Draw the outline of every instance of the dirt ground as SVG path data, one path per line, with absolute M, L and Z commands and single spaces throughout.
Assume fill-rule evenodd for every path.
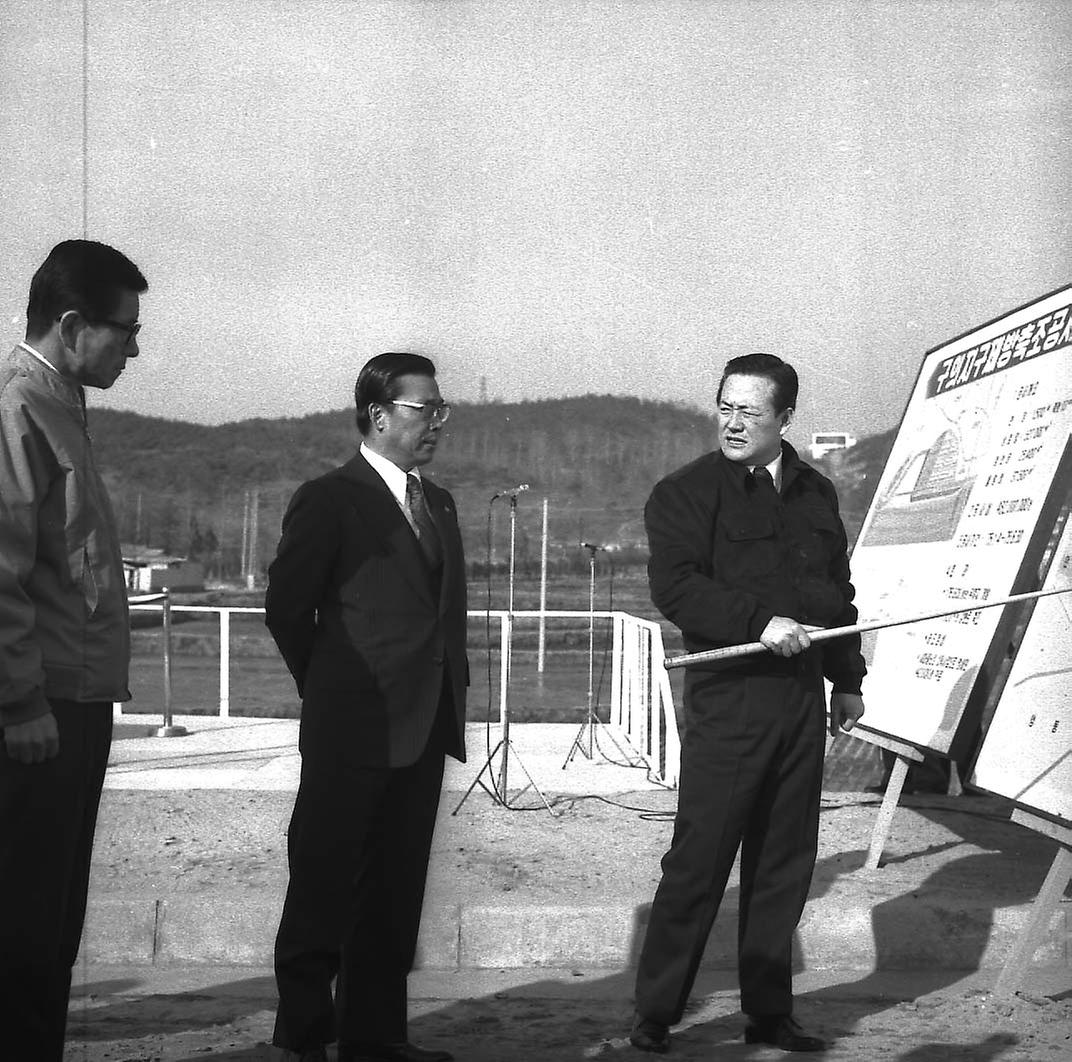
M 970 970 L 981 963 L 985 941 L 979 941 L 967 970 L 818 970 L 797 977 L 798 1015 L 806 1026 L 833 1041 L 825 1057 L 836 1060 L 1057 1062 L 1072 1059 L 1072 973 L 1067 966 L 1033 971 L 1018 994 L 1001 1000 L 990 993 L 998 969 Z M 628 809 L 592 799 L 558 801 L 557 814 L 504 811 L 478 793 L 452 816 L 459 794 L 445 794 L 430 873 L 429 895 L 525 905 L 650 899 L 658 878 L 658 861 L 670 837 L 674 794 L 656 792 L 615 797 Z M 130 894 L 228 896 L 279 891 L 285 886 L 285 831 L 293 794 L 269 792 L 157 792 L 108 790 L 102 805 L 92 882 L 94 895 Z M 535 970 L 417 972 L 412 980 L 411 1037 L 424 1045 L 449 1047 L 459 1062 L 550 1062 L 596 1058 L 628 1062 L 645 1057 L 627 1045 L 632 977 L 629 971 Z M 241 1060 L 265 1057 L 275 1000 L 270 971 L 201 966 L 182 969 L 89 967 L 77 970 L 67 1057 L 70 1062 L 175 1062 L 197 1059 Z M 863 890 L 877 911 L 925 900 L 993 909 L 1030 904 L 1055 855 L 1055 842 L 1008 821 L 1009 807 L 992 797 L 906 797 L 894 820 L 880 871 L 872 873 Z M 732 970 L 704 970 L 670 1057 L 762 1061 L 786 1056 L 776 1050 L 744 1045 Z M 879 799 L 868 793 L 836 793 L 824 799 L 820 854 L 812 896 L 822 895 L 862 866 Z M 891 933 L 903 932 L 904 918 L 889 923 Z
M 608 798 L 553 797 L 554 818 L 536 801 L 519 800 L 526 810 L 504 810 L 478 790 L 455 814 L 459 793 L 443 793 L 432 855 L 428 891 L 470 902 L 571 903 L 595 902 L 610 889 L 615 899 L 650 899 L 659 879 L 659 861 L 671 838 L 676 793 L 668 791 L 635 792 Z M 201 892 L 283 889 L 286 878 L 285 834 L 293 800 L 292 792 L 105 790 L 95 841 L 91 894 L 189 894 Z M 876 895 L 939 889 L 956 893 L 967 903 L 991 903 L 994 908 L 1026 903 L 1036 894 L 1056 851 L 1055 841 L 1009 821 L 1009 803 L 991 796 L 903 796 L 883 850 L 883 871 Z M 819 853 L 812 896 L 862 866 L 881 797 L 870 793 L 826 793 L 821 808 Z
M 563 896 L 585 896 L 613 881 L 617 894 L 646 896 L 658 882 L 658 862 L 669 840 L 674 806 L 673 793 L 639 793 L 616 799 L 644 811 L 631 812 L 597 800 L 558 799 L 555 819 L 542 809 L 512 812 L 494 808 L 482 792 L 467 800 L 457 815 L 452 814 L 461 794 L 445 794 L 442 798 L 429 884 L 471 901 L 481 895 L 501 900 L 515 894 L 526 903 L 564 902 Z M 167 792 L 106 790 L 95 842 L 92 889 L 105 893 L 193 893 L 224 888 L 230 891 L 285 887 L 285 834 L 293 800 L 292 792 Z

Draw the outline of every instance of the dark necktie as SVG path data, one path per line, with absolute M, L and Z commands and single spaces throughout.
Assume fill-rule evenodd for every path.
M 419 477 L 410 471 L 407 475 L 406 496 L 407 506 L 415 524 L 418 541 L 430 568 L 435 569 L 442 564 L 442 547 L 437 530 L 428 509 Z
M 766 501 L 776 500 L 778 496 L 777 490 L 770 472 L 765 466 L 756 466 L 752 472 L 757 498 Z

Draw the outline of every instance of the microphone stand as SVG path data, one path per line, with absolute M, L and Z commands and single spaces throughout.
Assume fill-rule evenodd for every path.
M 594 759 L 594 738 L 596 727 L 602 723 L 595 711 L 593 677 L 594 671 L 595 554 L 604 548 L 590 543 L 582 543 L 582 548 L 589 550 L 589 619 L 588 682 L 586 715 L 574 739 L 567 756 L 562 766 L 563 770 L 568 766 L 578 751 L 589 760 Z M 611 732 L 611 740 L 623 758 L 629 761 L 628 766 L 638 765 L 632 755 L 624 750 Z M 587 743 L 581 743 L 587 730 Z M 611 762 L 604 753 L 603 758 Z
M 534 790 L 549 813 L 554 817 L 555 813 L 544 794 L 536 784 L 517 752 L 510 738 L 510 724 L 508 694 L 511 673 L 514 605 L 517 491 L 511 491 L 510 496 L 510 547 L 509 551 L 507 620 L 510 628 L 510 633 L 502 652 L 500 666 L 504 674 L 503 693 L 500 712 L 500 740 L 487 758 L 480 771 L 459 802 L 453 813 L 455 816 L 478 784 L 498 804 L 510 810 L 531 810 L 512 807 L 508 792 L 508 768 L 511 752 L 529 783 L 518 792 L 517 798 L 530 788 Z M 501 752 L 497 784 L 493 779 L 491 789 L 482 780 L 485 773 L 492 774 L 492 765 L 496 755 Z

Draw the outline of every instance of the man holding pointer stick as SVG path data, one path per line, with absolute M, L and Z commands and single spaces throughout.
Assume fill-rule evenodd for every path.
M 851 730 L 864 711 L 859 689 L 866 670 L 856 634 L 813 647 L 809 628 L 852 625 L 856 620 L 845 535 L 832 483 L 802 461 L 782 438 L 793 416 L 799 382 L 792 366 L 770 354 L 750 354 L 728 362 L 718 392 L 719 448 L 657 483 L 644 512 L 650 548 L 649 575 L 653 603 L 681 630 L 689 653 L 758 640 L 768 653 L 688 668 L 685 680 L 686 724 L 682 747 L 678 812 L 639 963 L 632 1044 L 642 1050 L 662 1053 L 669 1049 L 669 1028 L 681 1018 L 738 850 L 741 854 L 738 965 L 746 1042 L 771 1044 L 787 1051 L 821 1051 L 825 1043 L 803 1032 L 793 1017 L 791 946 L 809 888 L 817 851 L 818 813 L 825 746 L 825 678 L 831 680 L 830 731 Z

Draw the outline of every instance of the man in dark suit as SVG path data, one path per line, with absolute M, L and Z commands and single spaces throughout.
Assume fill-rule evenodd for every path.
M 682 632 L 686 648 L 691 651 L 761 641 L 769 652 L 723 663 L 689 667 L 685 679 L 686 725 L 682 748 L 678 811 L 639 963 L 632 1043 L 642 1050 L 662 1053 L 670 1049 L 669 1027 L 680 1020 L 739 848 L 741 853 L 738 964 L 742 1008 L 749 1018 L 744 1039 L 793 1051 L 820 1051 L 825 1043 L 804 1033 L 792 1015 L 791 941 L 807 896 L 816 856 L 825 735 L 825 677 L 831 680 L 830 733 L 851 729 L 864 711 L 859 689 L 865 670 L 858 635 L 812 646 L 807 627 L 850 625 L 856 620 L 845 535 L 832 483 L 805 463 L 782 438 L 793 416 L 798 386 L 794 369 L 772 354 L 752 354 L 729 361 L 718 390 L 719 448 L 657 483 L 644 512 L 650 547 L 649 577 L 653 602 Z
M 428 861 L 446 754 L 463 761 L 466 685 L 466 588 L 462 544 L 452 497 L 419 473 L 432 458 L 450 409 L 440 396 L 433 363 L 420 355 L 388 352 L 374 357 L 362 368 L 355 387 L 356 421 L 364 441 L 350 462 L 299 487 L 287 509 L 277 556 L 270 566 L 265 619 L 302 696 L 300 735 L 301 776 L 288 835 L 290 879 L 274 953 L 279 1002 L 273 1042 L 281 1059 L 315 1062 L 325 1059 L 324 1045 L 339 1039 L 339 1061 L 448 1062 L 449 1052 L 424 1050 L 407 1041 L 407 978 L 414 960 Z

